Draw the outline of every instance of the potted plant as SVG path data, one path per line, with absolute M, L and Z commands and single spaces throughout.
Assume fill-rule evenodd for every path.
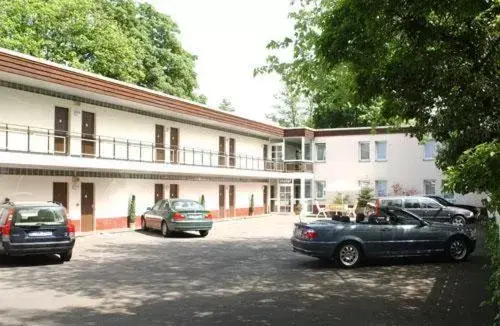
M 135 195 L 132 195 L 130 200 L 129 202 L 128 209 L 127 224 L 129 228 L 133 228 L 135 227 L 136 215 L 136 200 Z
M 249 216 L 252 216 L 254 212 L 254 194 L 252 194 L 250 198 L 249 212 Z
M 302 206 L 298 200 L 297 200 L 295 204 L 294 205 L 293 210 L 295 215 L 300 215 L 300 214 L 302 210 Z
M 200 199 L 200 203 L 204 208 L 205 206 L 205 198 L 203 194 L 202 194 Z
M 357 201 L 357 205 L 355 209 L 355 213 L 364 213 L 364 209 L 367 205 L 367 203 L 373 199 L 374 199 L 373 189 L 369 187 L 363 187 L 358 195 Z

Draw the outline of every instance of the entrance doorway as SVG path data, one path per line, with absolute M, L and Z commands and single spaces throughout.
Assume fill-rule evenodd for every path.
M 235 187 L 234 185 L 230 185 L 229 188 L 229 215 L 230 217 L 234 217 L 235 215 Z
M 164 130 L 164 126 L 162 125 L 156 125 L 155 128 L 155 139 L 156 157 L 156 161 L 159 162 L 164 162 L 165 160 L 165 153 Z
M 224 218 L 225 216 L 225 186 L 223 185 L 219 185 L 219 218 Z
M 279 206 L 279 212 L 282 213 L 289 213 L 291 212 L 292 202 L 292 186 L 290 185 L 280 185 L 280 190 L 279 197 L 280 195 Z
M 164 185 L 162 184 L 155 184 L 154 199 L 154 204 L 160 200 L 164 199 Z
M 81 186 L 81 231 L 84 232 L 93 231 L 94 229 L 94 183 L 82 183 Z
M 67 210 L 68 206 L 68 184 L 65 182 L 54 182 L 53 185 L 53 202 L 59 203 L 65 207 Z
M 67 108 L 59 107 L 55 107 L 54 126 L 54 152 L 57 154 L 67 154 L 69 146 L 68 141 L 68 130 L 69 125 L 68 120 L 69 114 Z
M 82 111 L 82 156 L 90 156 L 95 157 L 95 117 L 94 113 L 90 112 Z

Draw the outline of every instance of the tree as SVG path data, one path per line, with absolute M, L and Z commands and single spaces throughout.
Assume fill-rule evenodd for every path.
M 178 38 L 179 29 L 169 16 L 160 13 L 147 3 L 137 3 L 132 0 L 20 0 L 16 1 L 0 0 L 0 47 L 6 48 L 124 81 L 192 100 L 204 100 L 194 92 L 197 84 L 194 68 L 195 57 L 183 49 Z
M 273 106 L 274 112 L 266 114 L 266 117 L 276 123 L 283 127 L 293 127 L 310 126 L 310 111 L 305 100 L 304 100 L 298 95 L 289 90 L 285 90 L 278 95 L 273 96 L 277 102 L 277 104 Z
M 226 98 L 223 98 L 218 108 L 223 111 L 230 112 L 234 112 L 235 110 L 230 100 Z

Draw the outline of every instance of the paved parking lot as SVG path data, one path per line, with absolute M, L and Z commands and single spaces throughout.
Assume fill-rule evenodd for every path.
M 0 325 L 268 325 L 490 325 L 494 314 L 490 307 L 480 307 L 480 303 L 487 296 L 485 289 L 488 273 L 483 267 L 487 260 L 481 245 L 466 264 L 453 264 L 436 260 L 391 260 L 378 262 L 353 270 L 342 270 L 315 259 L 296 254 L 290 251 L 289 239 L 294 219 L 283 215 L 245 220 L 218 222 L 211 234 L 206 238 L 186 234 L 166 239 L 155 233 L 132 232 L 91 236 L 79 238 L 72 261 L 61 266 L 54 257 L 42 258 L 5 259 L 0 262 Z

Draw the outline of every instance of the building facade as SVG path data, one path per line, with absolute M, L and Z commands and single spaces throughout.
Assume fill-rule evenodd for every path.
M 125 227 L 129 199 L 135 194 L 138 214 L 154 204 L 156 200 L 164 198 L 186 198 L 199 200 L 204 197 L 206 206 L 216 218 L 247 216 L 253 201 L 254 214 L 291 213 L 294 202 L 302 202 L 306 211 L 312 211 L 314 199 L 326 200 L 326 185 L 337 180 L 346 180 L 375 187 L 379 196 L 388 195 L 396 182 L 414 189 L 418 193 L 440 193 L 441 174 L 433 162 L 435 149 L 431 144 L 420 144 L 400 131 L 394 132 L 385 128 L 377 128 L 375 135 L 371 128 L 316 130 L 302 128 L 286 129 L 248 119 L 164 94 L 6 50 L 0 50 L 0 199 L 7 197 L 13 200 L 53 200 L 63 203 L 79 230 L 86 231 Z

